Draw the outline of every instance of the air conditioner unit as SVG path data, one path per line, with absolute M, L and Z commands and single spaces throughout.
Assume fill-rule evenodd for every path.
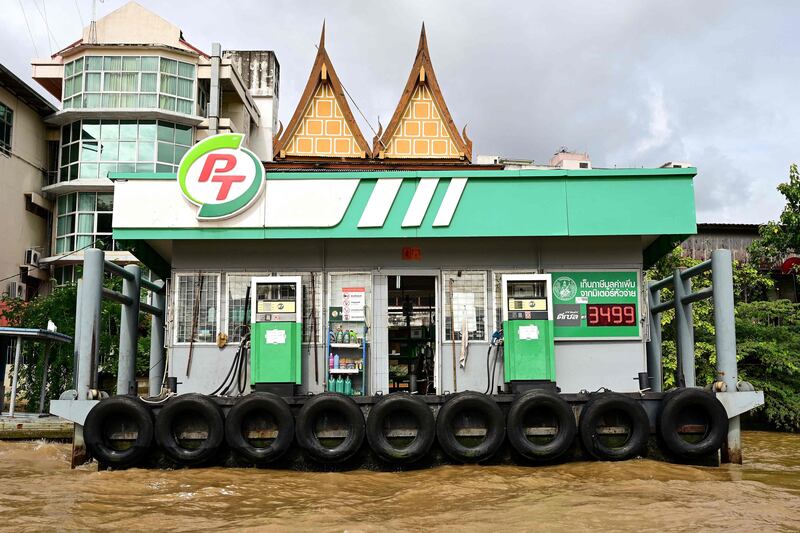
M 25 284 L 18 281 L 13 281 L 8 283 L 7 287 L 7 291 L 9 298 L 15 298 L 24 299 L 25 297 L 26 288 Z
M 41 252 L 32 248 L 30 248 L 25 251 L 25 264 L 37 267 L 40 265 Z

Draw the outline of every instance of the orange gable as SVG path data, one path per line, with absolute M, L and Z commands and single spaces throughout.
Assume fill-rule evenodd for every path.
M 341 85 L 325 49 L 325 29 L 324 23 L 317 56 L 304 92 L 285 131 L 279 132 L 274 144 L 275 159 L 332 158 L 365 158 L 372 155 L 368 145 L 352 115 Z
M 463 137 L 457 130 L 441 93 L 429 56 L 424 25 L 423 25 L 416 57 L 406 86 L 396 109 L 385 131 L 374 139 L 373 153 L 381 158 L 438 159 L 470 161 L 472 153 L 472 144 L 464 132 Z

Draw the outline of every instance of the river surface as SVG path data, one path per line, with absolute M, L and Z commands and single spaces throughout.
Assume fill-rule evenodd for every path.
M 580 462 L 538 468 L 510 466 L 449 466 L 404 473 L 351 472 L 325 473 L 216 468 L 168 471 L 138 470 L 98 472 L 94 464 L 71 470 L 69 466 L 70 445 L 38 442 L 0 442 L 0 529 L 11 531 L 73 530 L 94 529 L 196 531 L 201 529 L 244 530 L 317 530 L 332 531 L 437 530 L 640 531 L 800 531 L 800 435 L 748 432 L 744 434 L 745 465 L 716 468 L 680 466 L 649 460 L 636 460 L 620 463 Z

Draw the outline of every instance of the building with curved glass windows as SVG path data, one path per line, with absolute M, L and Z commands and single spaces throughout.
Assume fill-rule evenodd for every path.
M 50 58 L 33 60 L 33 78 L 61 102 L 61 109 L 45 119 L 50 128 L 49 141 L 50 163 L 43 191 L 52 204 L 52 237 L 41 261 L 50 268 L 56 285 L 76 280 L 84 249 L 101 246 L 116 263 L 137 262 L 127 246 L 112 239 L 110 218 L 113 207 L 113 182 L 107 177 L 114 172 L 174 173 L 183 155 L 196 142 L 211 134 L 230 132 L 247 134 L 249 148 L 264 161 L 272 160 L 272 140 L 277 118 L 277 86 L 279 66 L 272 51 L 224 52 L 215 44 L 209 53 L 185 40 L 181 29 L 132 1 L 86 27 L 79 39 Z

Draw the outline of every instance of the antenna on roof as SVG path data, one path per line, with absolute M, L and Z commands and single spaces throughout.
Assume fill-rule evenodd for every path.
M 92 0 L 92 11 L 90 23 L 89 36 L 89 44 L 97 44 L 96 19 L 96 14 L 97 0 Z M 100 2 L 104 2 L 104 0 L 100 0 Z

